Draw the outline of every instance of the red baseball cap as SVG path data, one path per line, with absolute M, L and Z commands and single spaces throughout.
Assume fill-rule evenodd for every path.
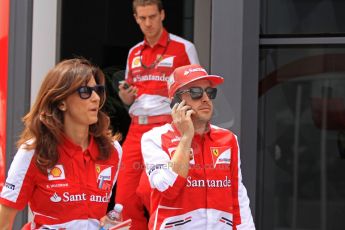
M 171 76 L 169 77 L 168 84 L 168 92 L 169 98 L 172 98 L 178 89 L 190 83 L 195 81 L 204 79 L 209 80 L 213 87 L 214 86 L 224 83 L 224 78 L 216 75 L 209 75 L 205 69 L 199 65 L 195 64 L 191 64 L 193 65 L 188 65 L 179 67 L 175 69 Z

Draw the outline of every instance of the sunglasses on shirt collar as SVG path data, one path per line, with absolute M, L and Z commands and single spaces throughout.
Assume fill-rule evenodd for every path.
M 82 86 L 77 89 L 77 93 L 78 92 L 81 99 L 87 99 L 91 97 L 93 91 L 95 91 L 100 97 L 104 96 L 105 90 L 105 86 L 103 85 L 95 85 L 94 87 L 86 86 Z
M 189 93 L 192 99 L 195 100 L 201 99 L 203 96 L 204 91 L 207 95 L 210 100 L 215 99 L 217 94 L 217 88 L 208 87 L 204 89 L 201 87 L 192 87 L 186 90 L 182 90 L 176 93 L 179 95 L 183 94 L 184 93 Z

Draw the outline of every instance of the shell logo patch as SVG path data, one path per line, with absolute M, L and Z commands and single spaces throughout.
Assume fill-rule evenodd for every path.
M 134 57 L 132 61 L 132 68 L 136 68 L 141 66 L 141 63 L 140 56 L 136 56 L 138 57 Z
M 63 165 L 59 164 L 60 165 L 56 165 L 52 168 L 47 170 L 48 172 L 48 180 L 51 181 L 57 180 L 61 180 L 65 179 L 65 174 L 64 170 Z
M 51 171 L 50 173 L 53 177 L 57 177 L 61 176 L 62 172 L 58 167 L 54 167 Z

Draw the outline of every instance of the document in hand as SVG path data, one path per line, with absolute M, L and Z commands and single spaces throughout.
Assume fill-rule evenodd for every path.
M 128 219 L 108 229 L 111 230 L 129 230 L 130 228 L 130 227 L 132 220 L 130 219 Z

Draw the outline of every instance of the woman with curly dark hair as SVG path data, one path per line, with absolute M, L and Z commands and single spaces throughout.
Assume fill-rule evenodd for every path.
M 122 150 L 115 137 L 111 135 L 109 117 L 100 110 L 105 100 L 104 76 L 101 70 L 83 58 L 76 58 L 62 61 L 50 70 L 43 81 L 36 100 L 31 109 L 23 119 L 25 127 L 18 142 L 18 151 L 12 163 L 3 189 L 0 196 L 0 226 L 4 229 L 11 229 L 17 212 L 29 204 L 34 216 L 31 225 L 31 229 L 99 229 L 99 219 L 106 214 L 108 204 L 117 176 Z

